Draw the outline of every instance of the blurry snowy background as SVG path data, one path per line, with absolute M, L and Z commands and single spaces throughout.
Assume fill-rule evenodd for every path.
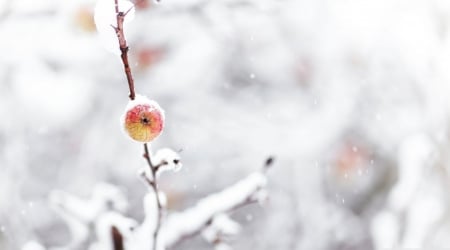
M 162 136 L 152 144 L 152 148 L 168 147 L 179 150 L 184 167 L 178 174 L 166 174 L 161 180 L 161 189 L 167 192 L 169 209 L 182 209 L 192 205 L 201 197 L 223 189 L 249 173 L 258 170 L 269 155 L 276 155 L 276 163 L 269 175 L 270 201 L 264 206 L 253 205 L 237 211 L 232 216 L 244 226 L 231 245 L 236 249 L 378 249 L 388 247 L 438 248 L 450 247 L 450 134 L 450 0 L 164 0 L 159 4 L 143 0 L 137 4 L 135 18 L 128 28 L 128 38 L 137 91 L 158 101 L 165 110 L 167 126 Z M 135 174 L 145 163 L 142 157 L 142 145 L 130 141 L 121 131 L 119 118 L 127 102 L 128 91 L 119 57 L 108 52 L 96 33 L 93 21 L 94 0 L 63 1 L 53 0 L 0 0 L 0 220 L 0 250 L 20 249 L 27 241 L 36 240 L 47 246 L 59 246 L 71 240 L 68 228 L 48 202 L 51 190 L 62 190 L 87 200 L 98 183 L 106 182 L 116 185 L 125 193 L 129 203 L 126 214 L 138 220 L 143 218 L 142 199 L 147 189 Z M 212 249 L 209 244 L 199 237 L 175 249 Z

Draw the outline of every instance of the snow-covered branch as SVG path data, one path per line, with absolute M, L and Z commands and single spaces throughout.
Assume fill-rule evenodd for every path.
M 214 222 L 215 218 L 229 212 L 246 205 L 257 202 L 264 202 L 267 198 L 267 194 L 265 190 L 267 179 L 265 171 L 254 173 L 220 192 L 209 196 L 201 200 L 193 207 L 182 212 L 173 214 L 169 216 L 162 230 L 165 239 L 166 247 L 171 247 L 184 240 L 200 233 Z M 265 169 L 272 164 L 273 160 L 269 158 L 270 160 L 266 161 Z
M 159 195 L 157 180 L 157 172 L 164 163 L 163 161 L 155 165 L 153 163 L 150 157 L 150 153 L 146 142 L 144 145 L 144 157 L 146 160 L 148 164 L 151 175 L 151 178 L 147 177 L 149 176 L 145 174 L 143 176 L 155 194 L 156 205 L 157 209 L 156 224 L 152 234 L 153 236 L 153 245 L 152 249 L 156 250 L 156 246 L 161 226 L 163 213 L 163 208 L 161 200 Z
M 196 205 L 181 212 L 174 213 L 163 219 L 163 213 L 166 202 L 166 198 L 163 193 L 152 187 L 153 180 L 148 177 L 148 170 L 142 173 L 146 181 L 151 182 L 149 192 L 144 198 L 145 219 L 140 225 L 134 220 L 123 215 L 128 204 L 123 195 L 117 188 L 109 184 L 101 184 L 95 188 L 91 199 L 83 200 L 61 191 L 55 191 L 51 197 L 51 201 L 67 223 L 72 234 L 72 239 L 71 243 L 59 249 L 79 249 L 88 247 L 89 250 L 128 250 L 153 249 L 163 250 L 174 246 L 182 241 L 198 235 L 202 233 L 205 239 L 216 246 L 227 246 L 224 241 L 226 236 L 238 234 L 241 225 L 231 219 L 228 214 L 244 206 L 258 202 L 262 203 L 268 199 L 266 190 L 267 180 L 266 171 L 273 161 L 270 157 L 261 171 L 253 173 L 229 187 L 219 192 L 202 199 Z M 160 166 L 160 171 L 170 161 L 179 164 L 179 157 L 175 152 L 164 149 L 155 153 L 155 158 L 161 162 L 153 161 L 152 166 Z M 22 249 L 29 249 L 38 243 L 31 242 Z

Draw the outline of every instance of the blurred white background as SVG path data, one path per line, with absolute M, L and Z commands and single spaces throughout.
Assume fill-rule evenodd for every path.
M 138 0 L 134 21 L 127 27 L 130 52 L 137 92 L 156 100 L 167 111 L 165 132 L 152 144 L 152 148 L 168 147 L 179 150 L 184 167 L 179 173 L 165 175 L 161 180 L 161 189 L 167 192 L 169 209 L 178 210 L 193 205 L 199 198 L 227 187 L 249 173 L 258 170 L 270 154 L 277 158 L 269 177 L 270 200 L 265 206 L 252 205 L 234 213 L 233 217 L 243 225 L 243 230 L 230 244 L 236 249 L 256 249 L 260 250 L 421 248 L 425 249 L 450 247 L 450 167 L 449 140 L 450 102 L 450 0 L 163 0 L 158 4 L 144 0 Z M 121 130 L 119 119 L 127 103 L 128 89 L 119 57 L 109 52 L 96 32 L 93 20 L 94 0 L 63 1 L 53 0 L 0 0 L 0 186 L 0 249 L 20 249 L 27 241 L 36 240 L 47 246 L 63 245 L 71 238 L 67 226 L 49 205 L 48 198 L 51 190 L 61 190 L 87 199 L 97 183 L 106 182 L 116 185 L 124 191 L 130 204 L 126 214 L 138 220 L 143 219 L 142 198 L 147 190 L 135 172 L 146 163 L 142 158 L 142 146 L 128 139 Z M 212 249 L 209 244 L 198 237 L 181 245 L 175 249 Z

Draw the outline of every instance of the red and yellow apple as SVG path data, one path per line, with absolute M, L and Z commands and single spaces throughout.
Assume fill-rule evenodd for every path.
M 164 112 L 156 102 L 148 99 L 142 96 L 136 96 L 136 99 L 129 102 L 122 121 L 125 131 L 133 140 L 146 143 L 151 141 L 160 135 L 163 129 L 164 125 Z

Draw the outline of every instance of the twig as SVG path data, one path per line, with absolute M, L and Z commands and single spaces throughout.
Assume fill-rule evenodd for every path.
M 158 192 L 157 179 L 157 175 L 156 173 L 159 166 L 159 165 L 155 167 L 151 161 L 147 143 L 144 143 L 144 155 L 143 155 L 147 162 L 149 166 L 151 174 L 152 174 L 152 179 L 150 180 L 145 176 L 147 178 L 145 178 L 147 182 L 152 188 L 155 194 L 158 209 L 157 214 L 158 212 L 156 227 L 153 234 L 153 250 L 156 250 L 157 242 L 158 237 L 161 226 L 162 216 L 162 205 L 159 196 Z
M 135 95 L 134 82 L 129 64 L 128 57 L 128 52 L 129 48 L 126 40 L 124 34 L 123 26 L 125 17 L 131 9 L 126 12 L 123 12 L 119 11 L 119 9 L 118 0 L 114 0 L 115 2 L 115 9 L 117 22 L 117 26 L 113 27 L 116 33 L 119 43 L 119 47 L 121 52 L 121 56 L 122 62 L 124 66 L 124 70 L 126 75 L 130 93 L 129 96 L 130 99 L 133 100 L 135 99 Z

